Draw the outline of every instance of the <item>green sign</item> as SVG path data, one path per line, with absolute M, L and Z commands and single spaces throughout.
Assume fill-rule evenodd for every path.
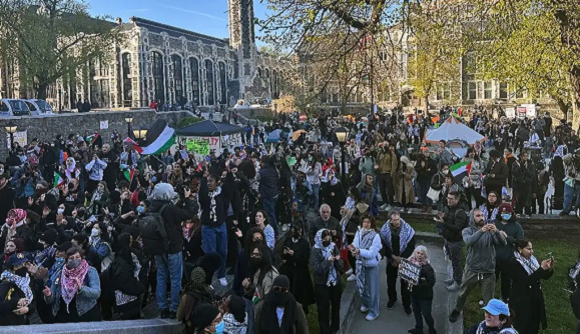
M 189 139 L 186 141 L 187 151 L 190 152 L 194 152 L 203 155 L 209 155 L 210 151 L 209 144 L 209 140 L 207 139 Z

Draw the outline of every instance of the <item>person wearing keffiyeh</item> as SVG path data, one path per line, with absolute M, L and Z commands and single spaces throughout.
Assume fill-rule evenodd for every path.
M 387 285 L 389 301 L 387 305 L 388 309 L 392 308 L 397 300 L 396 284 L 398 273 L 398 268 L 402 258 L 406 258 L 410 256 L 415 246 L 415 232 L 413 228 L 401 218 L 399 212 L 393 211 L 390 216 L 390 219 L 383 226 L 380 231 L 381 238 L 386 257 L 388 262 L 386 267 Z M 407 315 L 411 315 L 411 295 L 407 285 L 407 282 L 401 279 L 401 291 L 402 303 Z
M 547 327 L 545 303 L 540 281 L 550 279 L 554 273 L 553 267 L 554 263 L 553 259 L 548 259 L 544 260 L 540 263 L 533 255 L 534 251 L 531 242 L 525 238 L 521 238 L 516 241 L 516 250 L 512 259 L 509 263 L 510 272 L 509 273 L 512 280 L 512 286 L 509 299 L 509 307 L 518 315 L 514 319 L 514 327 L 519 333 L 532 334 L 537 334 L 541 326 L 544 331 Z
M 26 265 L 27 260 L 23 253 L 17 253 L 10 256 L 6 264 L 8 269 L 0 275 L 0 326 L 23 325 L 29 324 L 29 315 L 33 313 L 35 309 L 35 303 L 33 291 L 31 285 L 32 280 L 28 273 Z
M 344 263 L 340 256 L 340 252 L 337 246 L 331 242 L 332 238 L 331 232 L 326 229 L 320 229 L 316 234 L 314 240 L 314 246 L 310 257 L 314 281 L 316 299 L 319 317 L 318 318 L 321 334 L 327 334 L 339 331 L 340 315 L 341 285 L 340 275 L 344 272 Z

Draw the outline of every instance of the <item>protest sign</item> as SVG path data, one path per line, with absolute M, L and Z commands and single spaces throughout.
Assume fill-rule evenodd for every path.
M 210 144 L 209 140 L 205 138 L 200 138 L 202 139 L 187 139 L 186 141 L 187 151 L 197 153 L 203 155 L 209 155 L 210 151 Z
M 420 266 L 413 263 L 406 259 L 402 259 L 399 269 L 399 274 L 401 278 L 410 284 L 414 285 L 418 285 L 421 270 Z
M 23 147 L 27 145 L 27 131 L 25 130 L 26 131 L 21 131 L 13 133 L 13 139 L 14 143 L 18 143 L 21 147 Z M 10 134 L 8 133 L 6 134 L 7 138 L 7 148 L 10 149 Z

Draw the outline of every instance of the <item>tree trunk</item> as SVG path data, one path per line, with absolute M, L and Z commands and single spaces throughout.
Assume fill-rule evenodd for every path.
M 580 123 L 580 66 L 574 65 L 570 71 L 571 82 L 573 87 L 574 97 L 572 107 L 572 128 L 578 131 Z
M 429 97 L 428 95 L 424 97 L 424 99 L 425 113 L 426 117 L 428 116 L 429 112 Z
M 48 87 L 49 86 L 48 83 L 39 83 L 36 90 L 36 97 L 37 99 L 46 100 Z
M 562 118 L 567 119 L 568 115 L 569 110 L 570 112 L 571 104 L 562 98 L 556 98 L 556 101 L 564 117 Z

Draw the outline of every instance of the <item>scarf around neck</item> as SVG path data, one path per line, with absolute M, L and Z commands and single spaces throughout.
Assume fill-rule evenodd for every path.
M 210 215 L 210 220 L 217 222 L 217 211 L 216 213 L 217 204 L 216 197 L 221 194 L 221 187 L 218 186 L 213 192 L 209 192 L 210 200 L 210 212 L 209 217 Z
M 402 254 L 411 240 L 414 236 L 415 232 L 413 228 L 400 217 L 400 226 L 398 236 L 399 234 L 399 254 Z M 385 223 L 381 229 L 380 234 L 381 238 L 387 247 L 393 250 L 392 239 L 393 232 L 391 228 L 390 220 Z
M 34 296 L 30 287 L 30 277 L 27 272 L 25 277 L 19 276 L 9 271 L 5 271 L 0 275 L 0 280 L 8 281 L 14 284 L 24 293 L 29 305 L 32 300 Z
M 73 279 L 76 278 L 80 281 L 84 282 L 85 277 L 90 267 L 86 261 L 87 260 L 82 260 L 80 265 L 76 268 L 70 269 L 66 266 L 63 267 L 61 278 L 62 288 L 62 297 L 66 304 L 67 308 L 67 313 L 70 313 L 69 309 L 69 305 L 72 300 L 75 296 L 78 291 L 78 287 L 75 283 Z
M 334 254 L 335 244 L 332 242 L 326 247 L 323 246 L 322 239 L 322 233 L 327 229 L 321 229 L 316 233 L 315 240 L 315 248 L 321 249 L 323 256 L 325 260 L 331 256 L 335 256 L 338 254 Z M 332 265 L 329 271 L 326 284 L 329 286 L 337 282 L 337 274 L 334 265 Z
M 372 245 L 374 241 L 375 236 L 377 235 L 377 231 L 371 230 L 366 231 L 361 228 L 357 234 L 359 239 L 359 249 L 369 250 Z M 361 295 L 363 294 L 366 284 L 366 279 L 363 268 L 363 261 L 364 261 L 360 255 L 358 255 L 356 261 L 356 270 L 357 276 L 356 274 L 357 287 Z
M 526 271 L 528 275 L 534 274 L 533 273 L 537 270 L 538 270 L 540 266 L 536 258 L 532 255 L 529 259 L 525 259 L 519 252 L 515 251 L 514 254 L 516 259 L 522 266 Z

